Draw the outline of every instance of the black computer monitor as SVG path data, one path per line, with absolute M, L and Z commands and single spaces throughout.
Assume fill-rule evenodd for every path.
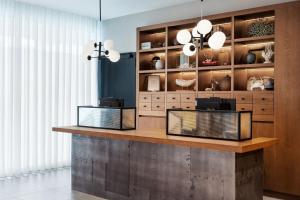
M 227 99 L 221 98 L 214 97 L 210 98 L 196 98 L 196 109 L 199 110 L 227 110 L 236 111 L 236 100 L 234 99 Z

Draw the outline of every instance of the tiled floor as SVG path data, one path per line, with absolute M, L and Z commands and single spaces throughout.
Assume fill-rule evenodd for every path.
M 105 200 L 103 199 L 88 195 L 71 190 L 71 176 L 70 169 L 62 169 L 64 170 L 53 171 L 48 173 L 32 175 L 25 177 L 10 180 L 0 181 L 0 200 Z M 264 197 L 264 200 L 275 200 L 274 198 Z
M 15 178 L 10 180 L 0 181 L 0 200 L 103 200 L 102 198 L 98 198 L 71 190 L 71 178 L 70 169 L 62 169 L 64 170 L 53 171 L 42 174 L 31 175 L 27 177 Z

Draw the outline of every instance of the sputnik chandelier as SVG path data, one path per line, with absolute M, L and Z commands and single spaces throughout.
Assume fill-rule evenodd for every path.
M 184 45 L 183 49 L 183 53 L 188 56 L 194 56 L 197 50 L 197 46 L 200 42 L 200 48 L 203 48 L 204 40 L 205 36 L 209 33 L 211 32 L 212 28 L 213 27 L 211 22 L 210 21 L 206 19 L 202 19 L 202 6 L 201 8 L 201 21 L 198 22 L 197 26 L 193 28 L 192 33 L 188 30 L 187 29 L 181 30 L 177 33 L 177 40 L 179 43 Z M 224 44 L 226 40 L 226 37 L 224 33 L 220 31 L 215 31 L 208 40 L 208 44 L 210 48 L 214 50 L 218 50 L 223 47 Z M 200 1 L 203 2 L 203 0 Z
M 114 50 L 114 41 L 112 40 L 107 40 L 102 43 L 103 42 L 92 42 L 84 47 L 83 54 L 84 54 L 84 58 L 88 60 L 96 59 L 100 60 L 102 56 L 104 56 L 112 62 L 118 62 L 120 59 L 120 54 L 118 51 Z M 102 27 L 101 29 L 102 15 L 102 0 L 99 0 L 99 10 L 100 30 L 100 34 L 102 29 Z

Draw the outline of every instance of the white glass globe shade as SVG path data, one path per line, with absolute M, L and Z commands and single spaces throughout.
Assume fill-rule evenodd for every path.
M 112 40 L 105 40 L 103 45 L 105 50 L 112 50 L 114 47 L 114 41 Z
M 187 30 L 186 29 L 179 31 L 177 34 L 177 41 L 181 44 L 186 44 L 190 42 L 192 37 L 191 36 L 190 32 Z
M 185 44 L 183 48 L 183 53 L 187 56 L 191 56 L 195 55 L 196 51 L 196 46 L 192 43 L 187 43 L 189 44 Z
M 198 32 L 204 35 L 204 36 L 212 30 L 212 24 L 209 20 L 205 19 L 201 20 L 199 23 L 198 21 L 197 28 Z
M 108 55 L 108 59 L 109 58 L 111 62 L 118 62 L 120 59 L 120 53 L 114 50 L 110 50 Z
M 200 32 L 199 34 L 198 30 L 197 27 L 193 28 L 192 33 L 193 37 L 195 37 L 199 38 L 200 36 Z
M 223 32 L 217 31 L 219 32 L 216 32 L 209 38 L 208 43 L 209 47 L 215 50 L 217 50 L 223 47 L 224 44 L 226 40 L 226 36 Z
M 95 49 L 94 45 L 95 45 L 96 42 L 95 41 L 91 41 L 83 47 L 83 52 L 82 52 L 84 57 L 87 57 L 89 55 L 93 54 L 93 53 Z

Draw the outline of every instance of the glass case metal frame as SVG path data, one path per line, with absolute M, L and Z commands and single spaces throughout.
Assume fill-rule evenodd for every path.
M 93 128 L 98 129 L 115 130 L 119 130 L 123 131 L 128 130 L 136 130 L 136 107 L 105 107 L 87 106 L 77 106 L 77 125 L 78 127 Z M 107 109 L 120 110 L 120 128 L 112 128 L 102 127 L 86 126 L 80 125 L 79 118 L 79 109 L 82 108 L 100 108 Z M 123 110 L 134 110 L 134 128 L 123 128 Z
M 166 131 L 167 135 L 174 136 L 190 137 L 195 138 L 215 139 L 219 140 L 232 141 L 242 141 L 251 140 L 253 135 L 252 130 L 252 111 L 239 111 L 221 110 L 191 110 L 183 109 L 177 108 L 179 109 L 167 109 L 166 112 Z M 169 112 L 171 112 L 172 111 L 176 111 L 195 112 L 203 112 L 222 113 L 237 113 L 238 115 L 238 138 L 236 139 L 231 139 L 214 137 L 198 136 L 189 135 L 183 134 L 175 134 L 169 133 Z M 241 114 L 244 113 L 250 113 L 250 121 L 251 125 L 250 126 L 250 137 L 245 139 L 241 138 Z

